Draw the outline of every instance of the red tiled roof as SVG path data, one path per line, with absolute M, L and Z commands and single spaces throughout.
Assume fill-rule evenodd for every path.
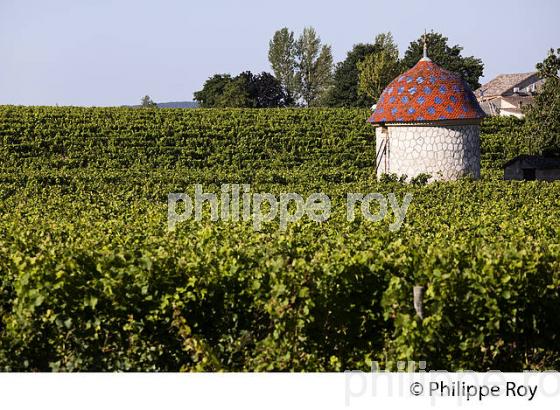
M 451 120 L 482 119 L 485 115 L 469 86 L 463 81 L 459 75 L 451 72 L 440 67 L 428 59 L 422 59 L 412 68 L 392 81 L 382 93 L 372 116 L 367 121 L 371 123 L 398 123 Z

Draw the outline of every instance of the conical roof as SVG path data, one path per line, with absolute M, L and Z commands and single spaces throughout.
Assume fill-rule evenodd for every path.
M 457 74 L 444 69 L 425 57 L 412 68 L 392 81 L 381 94 L 374 112 L 367 121 L 374 124 L 391 123 L 412 123 L 457 120 L 457 122 L 464 120 L 482 119 L 485 115 L 472 91 L 466 82 Z

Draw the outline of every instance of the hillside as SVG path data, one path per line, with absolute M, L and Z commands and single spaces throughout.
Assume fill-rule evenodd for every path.
M 161 108 L 196 108 L 198 107 L 198 103 L 193 101 L 181 101 L 179 102 L 167 102 L 157 103 L 158 107 Z

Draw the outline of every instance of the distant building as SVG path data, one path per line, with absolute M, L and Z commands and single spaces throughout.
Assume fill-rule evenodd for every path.
M 504 180 L 543 180 L 547 181 L 560 180 L 560 158 L 538 156 L 534 155 L 521 155 L 511 160 L 504 165 Z
M 514 116 L 518 118 L 524 118 L 523 109 L 533 104 L 535 95 L 539 92 L 544 82 L 535 71 L 529 73 L 507 74 L 501 74 L 475 91 L 475 95 L 485 113 L 492 116 Z

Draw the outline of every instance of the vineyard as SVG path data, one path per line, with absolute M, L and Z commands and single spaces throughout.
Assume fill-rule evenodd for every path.
M 483 179 L 424 185 L 374 180 L 375 147 L 373 129 L 365 123 L 368 111 L 352 109 L 185 110 L 162 109 L 19 107 L 0 106 L 0 369 L 16 371 L 321 371 L 368 370 L 373 360 L 390 369 L 398 360 L 425 360 L 429 370 L 560 369 L 560 187 L 559 183 L 500 181 L 502 163 L 511 155 L 512 135 L 520 123 L 504 119 L 487 120 L 482 127 Z M 185 221 L 172 232 L 167 231 L 167 195 L 171 192 L 192 192 L 193 184 L 203 184 L 206 190 L 218 192 L 223 183 L 251 184 L 251 190 L 263 192 L 327 193 L 332 201 L 332 217 L 322 224 L 303 218 L 281 231 L 273 220 L 258 232 L 246 221 Z M 359 216 L 352 222 L 345 220 L 347 192 L 414 194 L 403 225 L 397 233 L 388 230 L 389 219 L 375 224 Z M 413 286 L 426 286 L 423 320 L 416 316 L 412 300 Z

